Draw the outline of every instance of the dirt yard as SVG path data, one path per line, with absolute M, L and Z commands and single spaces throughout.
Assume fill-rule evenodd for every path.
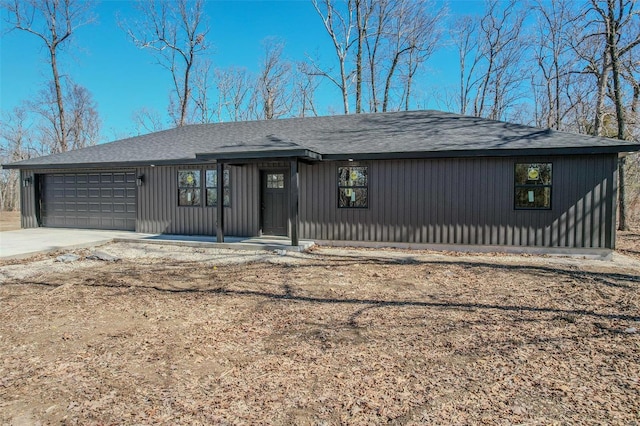
M 128 243 L 101 246 L 98 250 L 122 258 L 115 262 L 88 259 L 89 250 L 76 251 L 80 259 L 70 263 L 56 262 L 54 255 L 0 264 L 0 424 L 384 424 L 636 424 L 640 419 L 640 260 L 617 254 L 612 262 L 527 256 L 461 255 L 414 251 L 317 249 L 310 253 L 285 255 Z
M 4 231 L 15 230 L 20 229 L 20 211 L 0 211 L 0 232 Z

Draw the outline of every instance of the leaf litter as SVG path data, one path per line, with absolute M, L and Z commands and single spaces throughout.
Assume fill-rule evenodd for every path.
M 99 261 L 87 249 L 73 252 L 79 259 L 70 263 L 54 261 L 60 253 L 0 265 L 0 423 L 85 424 L 514 424 L 630 424 L 640 421 L 640 335 L 636 332 L 640 325 L 640 260 L 617 255 L 612 262 L 530 256 L 447 254 L 419 251 L 318 248 L 307 253 L 285 254 L 139 244 L 114 243 L 99 247 L 102 258 L 118 257 L 119 261 Z

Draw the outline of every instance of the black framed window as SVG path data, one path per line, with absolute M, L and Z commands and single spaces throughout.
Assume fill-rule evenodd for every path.
M 552 163 L 516 163 L 515 168 L 515 209 L 551 209 L 552 179 Z
M 178 170 L 178 191 L 179 195 L 178 204 L 180 206 L 201 206 L 201 174 L 200 170 Z
M 217 189 L 218 183 L 217 174 L 217 170 L 206 170 L 205 174 L 206 190 L 206 206 L 217 206 Z M 224 186 L 224 200 L 223 204 L 226 208 L 230 206 L 230 174 L 228 169 L 226 169 L 223 174 L 224 180 L 223 184 Z
M 349 166 L 347 167 L 338 167 L 338 208 L 368 208 L 368 166 Z

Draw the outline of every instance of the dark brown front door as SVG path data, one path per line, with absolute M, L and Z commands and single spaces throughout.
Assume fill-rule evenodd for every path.
M 273 171 L 262 171 L 261 176 L 261 205 L 262 233 L 268 235 L 287 235 L 288 221 L 288 178 L 286 170 L 277 170 Z

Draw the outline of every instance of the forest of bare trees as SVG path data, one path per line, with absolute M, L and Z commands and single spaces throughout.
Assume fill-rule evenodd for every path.
M 207 16 L 205 0 L 146 0 L 137 2 L 137 21 L 120 20 L 121 31 L 140 49 L 140 55 L 152 55 L 171 80 L 164 113 L 150 106 L 134 111 L 131 118 L 139 134 L 194 123 L 272 119 L 297 116 L 375 112 L 435 108 L 470 115 L 571 132 L 640 141 L 640 15 L 636 0 L 530 1 L 486 0 L 481 14 L 463 15 L 450 13 L 445 2 L 430 0 L 307 0 L 317 15 L 316 23 L 324 32 L 325 57 L 321 57 L 312 45 L 304 57 L 292 58 L 287 54 L 287 40 L 274 37 L 265 38 L 255 64 L 217 67 L 210 31 L 223 16 Z M 95 4 L 84 0 L 3 0 L 2 5 L 5 28 L 38 38 L 44 48 L 38 53 L 50 66 L 50 76 L 30 99 L 12 110 L 3 110 L 0 125 L 1 163 L 87 146 L 102 141 L 98 108 L 89 89 L 75 83 L 65 69 L 65 58 L 60 49 L 72 43 L 77 28 L 94 22 Z M 639 161 L 637 155 L 621 159 L 620 183 L 624 182 L 628 209 L 621 202 L 620 227 L 627 227 L 627 216 L 636 220 L 640 205 Z M 18 208 L 16 173 L 4 170 L 0 178 L 1 209 Z M 433 56 L 446 51 L 453 60 L 448 68 L 457 70 L 457 85 L 438 84 Z M 339 109 L 320 107 L 319 92 L 332 98 Z

